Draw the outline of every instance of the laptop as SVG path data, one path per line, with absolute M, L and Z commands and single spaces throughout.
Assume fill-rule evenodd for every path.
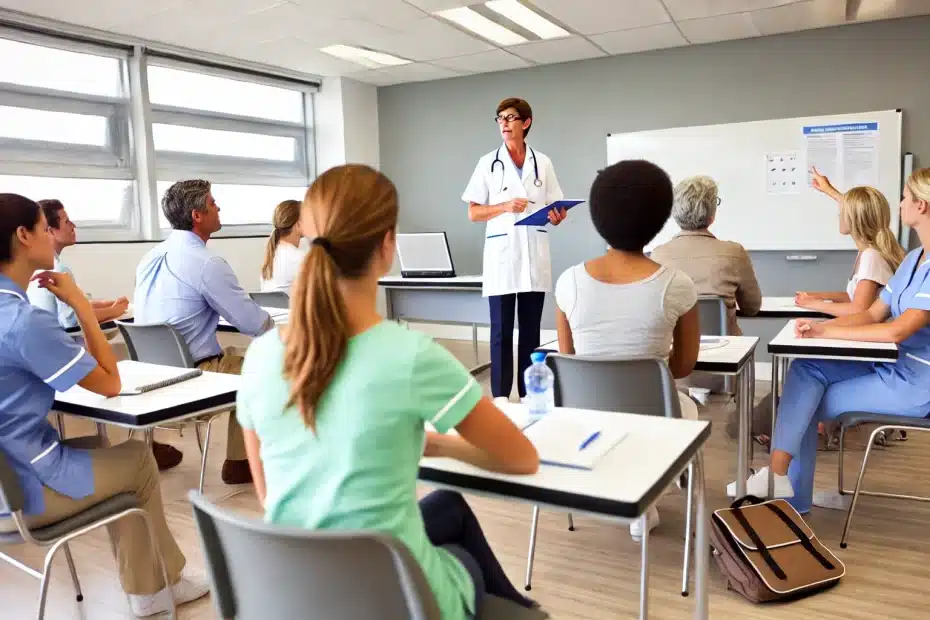
M 397 251 L 400 264 L 402 278 L 447 278 L 455 277 L 455 272 L 447 239 L 445 232 L 437 233 L 413 233 L 397 234 Z

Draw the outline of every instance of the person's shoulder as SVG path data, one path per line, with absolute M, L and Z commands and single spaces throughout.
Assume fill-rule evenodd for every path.
M 661 267 L 667 271 L 665 277 L 668 279 L 670 287 L 674 286 L 677 287 L 694 289 L 695 287 L 693 280 L 685 271 L 674 267 L 666 266 Z
M 22 338 L 31 339 L 35 333 L 51 330 L 62 331 L 56 316 L 47 310 L 32 305 L 27 301 L 16 300 L 5 307 L 3 326 L 0 330 L 6 342 Z
M 540 165 L 546 164 L 547 165 L 551 165 L 552 161 L 550 157 L 544 153 L 534 148 L 533 147 L 533 151 L 537 160 Z
M 284 347 L 279 329 L 275 328 L 253 339 L 246 352 L 243 365 L 243 372 L 257 373 L 281 367 L 284 353 Z

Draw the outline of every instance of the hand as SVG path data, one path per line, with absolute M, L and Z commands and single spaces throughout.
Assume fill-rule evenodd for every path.
M 30 280 L 38 282 L 39 286 L 48 290 L 54 294 L 59 300 L 75 309 L 82 303 L 88 303 L 86 296 L 83 292 L 77 285 L 70 274 L 60 272 L 48 271 L 44 271 L 34 275 Z
M 555 226 L 559 225 L 567 216 L 567 211 L 564 207 L 560 209 L 553 209 L 549 210 L 548 214 L 548 218 L 550 223 Z
M 809 319 L 797 319 L 795 323 L 795 337 L 800 338 L 820 338 L 824 336 L 825 328 L 823 322 Z
M 812 186 L 817 190 L 829 195 L 836 191 L 827 177 L 820 173 L 818 169 L 814 166 L 811 167 L 812 179 Z
M 129 300 L 125 297 L 121 297 L 113 301 L 111 307 L 115 310 L 119 311 L 121 315 L 127 311 L 129 304 Z
M 797 292 L 795 298 L 795 305 L 802 307 L 807 307 L 813 302 L 823 300 L 820 296 L 814 294 L 803 292 Z
M 444 436 L 441 434 L 434 431 L 426 431 L 424 450 L 423 457 L 439 457 L 443 455 L 443 452 L 441 446 Z
M 514 198 L 504 203 L 503 207 L 506 212 L 514 213 L 516 214 L 524 212 L 527 207 L 529 201 L 525 198 Z

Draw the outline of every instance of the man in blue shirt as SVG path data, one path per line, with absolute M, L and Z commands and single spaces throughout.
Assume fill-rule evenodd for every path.
M 137 268 L 134 301 L 135 320 L 140 323 L 169 323 L 180 333 L 198 367 L 206 371 L 240 374 L 243 358 L 221 348 L 216 334 L 218 321 L 222 317 L 244 334 L 257 337 L 274 326 L 271 316 L 254 302 L 241 287 L 233 270 L 225 260 L 208 249 L 206 244 L 212 235 L 221 229 L 220 210 L 212 195 L 210 182 L 202 180 L 188 180 L 174 183 L 162 197 L 162 210 L 173 230 L 169 238 L 151 250 L 142 260 Z M 234 414 L 229 416 L 226 459 L 222 469 L 222 479 L 228 484 L 239 484 L 251 481 L 241 428 Z M 166 454 L 166 445 L 155 449 L 156 459 L 176 458 Z
M 45 215 L 53 242 L 55 253 L 53 271 L 72 274 L 71 270 L 60 260 L 61 252 L 66 248 L 76 244 L 76 226 L 69 216 L 63 204 L 57 199 L 38 200 L 38 203 Z M 59 325 L 65 329 L 77 328 L 78 324 L 74 310 L 68 305 L 59 300 L 47 289 L 39 286 L 37 282 L 32 282 L 27 291 L 29 300 L 32 305 L 50 312 L 57 317 Z M 128 307 L 128 298 L 122 297 L 116 300 L 92 300 L 91 305 L 98 322 L 101 323 L 115 319 L 123 315 Z

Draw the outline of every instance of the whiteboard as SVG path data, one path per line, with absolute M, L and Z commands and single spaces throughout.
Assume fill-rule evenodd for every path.
M 892 231 L 898 236 L 901 187 L 901 110 L 854 114 L 797 118 L 654 130 L 607 136 L 607 165 L 626 159 L 646 159 L 664 168 L 674 183 L 694 175 L 708 175 L 717 181 L 721 201 L 711 230 L 718 238 L 737 241 L 750 250 L 855 250 L 854 241 L 838 232 L 838 211 L 835 202 L 810 187 L 807 171 L 814 162 L 841 192 L 855 185 L 873 185 L 883 193 L 891 206 Z M 672 218 L 646 250 L 666 242 L 680 231 Z

